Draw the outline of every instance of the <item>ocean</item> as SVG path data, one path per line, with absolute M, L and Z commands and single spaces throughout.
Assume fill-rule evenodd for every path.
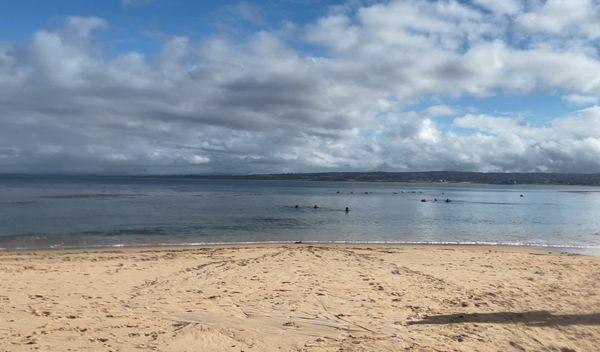
M 495 244 L 551 247 L 577 252 L 600 253 L 600 188 L 579 186 L 377 183 L 301 181 L 215 180 L 85 176 L 0 176 L 0 249 L 17 249 L 63 248 L 273 242 L 327 242 L 458 244 Z

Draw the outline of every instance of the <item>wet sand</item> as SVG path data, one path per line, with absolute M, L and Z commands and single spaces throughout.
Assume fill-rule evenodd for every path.
M 469 246 L 267 245 L 82 251 L 0 252 L 0 351 L 13 351 L 363 351 L 597 351 L 600 344 L 600 258 L 519 248 Z

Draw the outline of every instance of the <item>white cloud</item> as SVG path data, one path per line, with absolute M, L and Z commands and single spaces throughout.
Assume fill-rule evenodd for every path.
M 570 94 L 562 97 L 564 100 L 572 104 L 577 105 L 590 105 L 597 104 L 600 100 L 600 98 L 596 96 L 592 96 L 576 94 Z
M 473 108 L 440 104 L 447 97 L 491 97 L 498 93 L 521 94 L 560 94 L 567 102 L 585 106 L 597 104 L 600 93 L 600 67 L 592 11 L 583 16 L 579 10 L 596 3 L 578 1 L 574 12 L 555 20 L 550 1 L 544 4 L 532 1 L 489 2 L 396 0 L 388 3 L 350 7 L 324 16 L 303 27 L 287 24 L 281 30 L 261 31 L 233 39 L 217 36 L 196 41 L 181 35 L 165 40 L 158 54 L 150 56 L 135 51 L 109 56 L 96 33 L 110 25 L 100 18 L 69 17 L 62 29 L 37 31 L 27 45 L 11 44 L 0 47 L 0 167 L 6 172 L 121 172 L 143 173 L 206 172 L 261 172 L 376 169 L 381 166 L 401 170 L 437 169 L 502 171 L 600 171 L 597 155 L 600 135 L 600 107 L 593 106 L 540 126 L 528 124 L 525 118 L 479 114 Z M 474 112 L 454 119 L 450 128 L 441 122 L 462 111 Z M 424 107 L 417 109 L 407 108 L 417 103 Z
M 596 0 L 549 0 L 536 6 L 530 11 L 521 14 L 517 20 L 517 23 L 530 30 L 540 32 L 545 32 L 557 35 L 584 35 L 591 39 L 600 38 L 600 2 Z
M 578 172 L 592 172 L 600 167 L 600 161 L 597 156 L 600 149 L 600 107 L 592 107 L 552 121 L 548 126 L 537 127 L 530 125 L 515 117 L 480 115 L 466 115 L 455 119 L 452 126 L 477 130 L 474 132 L 464 133 L 457 131 L 438 132 L 434 142 L 420 138 L 424 132 L 421 113 L 410 112 L 398 118 L 399 124 L 392 124 L 385 134 L 387 152 L 384 156 L 384 160 L 395 169 L 406 170 L 423 169 L 446 170 L 463 170 L 475 169 L 485 171 L 551 171 L 556 170 Z M 408 132 L 391 134 L 391 130 Z M 413 126 L 413 131 L 407 126 Z M 432 165 L 426 168 L 422 165 Z
M 432 117 L 443 116 L 455 115 L 456 113 L 455 109 L 447 105 L 433 105 L 435 106 L 431 106 L 424 111 L 427 115 Z
M 97 17 L 84 17 L 74 16 L 67 18 L 65 25 L 65 30 L 67 34 L 74 34 L 81 37 L 87 37 L 93 30 L 105 28 L 108 26 L 105 20 Z

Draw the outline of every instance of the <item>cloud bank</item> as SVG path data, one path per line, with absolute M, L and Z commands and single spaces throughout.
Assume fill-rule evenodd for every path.
M 68 17 L 61 28 L 37 30 L 28 43 L 0 44 L 0 164 L 1 172 L 150 173 L 241 173 L 352 170 L 442 170 L 600 172 L 600 92 L 600 2 L 596 0 L 501 1 L 474 0 L 470 2 L 401 0 L 374 4 L 337 6 L 305 26 L 286 22 L 275 28 L 236 37 L 215 35 L 198 40 L 173 35 L 162 42 L 160 52 L 150 55 L 134 51 L 111 54 L 102 33 L 111 30 L 109 21 L 94 17 Z M 466 96 L 476 100 L 502 95 L 549 95 L 573 107 L 572 113 L 535 124 L 520 114 L 488 114 L 471 107 L 439 103 Z

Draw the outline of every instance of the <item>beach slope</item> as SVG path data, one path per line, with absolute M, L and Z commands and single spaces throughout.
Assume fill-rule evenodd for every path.
M 5 351 L 262 351 L 596 351 L 600 343 L 600 258 L 518 248 L 465 246 L 274 245 L 72 251 L 0 252 L 0 350 Z

